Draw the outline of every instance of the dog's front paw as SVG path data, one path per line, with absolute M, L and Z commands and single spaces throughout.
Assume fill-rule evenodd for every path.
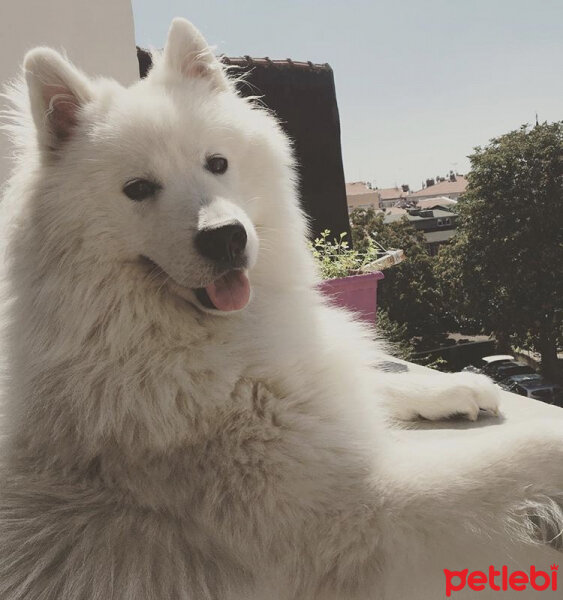
M 499 388 L 485 375 L 470 373 L 447 374 L 444 379 L 440 378 L 430 387 L 428 400 L 421 402 L 418 411 L 419 416 L 427 419 L 434 420 L 446 419 L 455 416 L 461 416 L 473 421 L 477 420 L 481 409 L 498 416 L 501 393 Z
M 452 374 L 436 373 L 432 375 L 421 375 L 406 376 L 395 379 L 388 379 L 388 386 L 384 401 L 391 416 L 400 420 L 415 420 L 422 418 L 435 421 L 449 418 L 455 416 L 461 416 L 473 421 L 477 419 L 481 410 L 497 415 L 499 414 L 500 390 L 490 379 L 483 375 L 471 373 L 456 373 Z

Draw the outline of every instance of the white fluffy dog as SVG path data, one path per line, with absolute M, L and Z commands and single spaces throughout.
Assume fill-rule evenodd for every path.
M 471 453 L 421 443 L 397 444 L 384 414 L 390 409 L 400 417 L 439 418 L 457 412 L 476 418 L 479 408 L 497 409 L 496 389 L 483 376 L 387 374 L 372 368 L 383 357 L 365 330 L 342 311 L 328 307 L 316 290 L 317 278 L 306 242 L 306 225 L 296 197 L 290 144 L 269 112 L 242 98 L 196 28 L 177 18 L 148 78 L 126 89 L 112 81 L 88 78 L 52 49 L 36 48 L 24 58 L 26 85 L 12 94 L 17 106 L 10 127 L 19 145 L 19 160 L 5 195 L 8 295 L 6 349 L 8 375 L 3 395 L 4 430 L 0 487 L 0 599 L 5 600 L 342 600 L 438 598 L 444 595 L 444 568 L 474 568 L 520 556 L 526 561 L 558 560 L 554 545 L 541 544 L 560 529 L 563 482 L 563 433 L 551 423 L 504 431 L 501 444 L 488 433 Z

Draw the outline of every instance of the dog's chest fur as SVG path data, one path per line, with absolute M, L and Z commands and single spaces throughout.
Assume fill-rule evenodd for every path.
M 2 523 L 8 550 L 31 538 L 37 541 L 27 558 L 30 564 L 47 564 L 32 584 L 37 585 L 67 586 L 61 570 L 50 561 L 61 561 L 76 572 L 78 556 L 94 552 L 96 568 L 122 569 L 123 589 L 155 586 L 161 598 L 177 598 L 174 585 L 202 591 L 193 598 L 222 597 L 252 597 L 249 590 L 260 589 L 260 577 L 278 577 L 280 590 L 290 598 L 306 592 L 311 598 L 338 560 L 334 548 L 344 549 L 357 533 L 342 527 L 357 512 L 353 522 L 366 524 L 374 512 L 362 516 L 363 499 L 368 499 L 368 462 L 346 441 L 350 436 L 324 406 L 326 398 L 275 376 L 278 365 L 269 366 L 272 377 L 265 377 L 269 360 L 264 354 L 262 365 L 249 370 L 250 357 L 239 343 L 235 350 L 228 341 L 242 337 L 223 324 L 220 334 L 193 321 L 189 330 L 171 330 L 163 319 L 134 324 L 119 351 L 112 347 L 112 328 L 123 328 L 130 307 L 114 311 L 84 330 L 84 338 L 65 335 L 67 356 L 58 356 L 38 369 L 30 383 L 35 392 L 17 445 L 17 470 L 43 471 L 40 475 L 28 475 L 27 489 L 14 484 L 5 489 L 3 510 L 13 512 L 18 528 Z M 126 564 L 130 546 L 139 550 L 136 560 L 149 566 Z M 322 556 L 323 539 L 330 538 L 331 556 Z M 373 557 L 375 540 L 367 540 L 365 552 Z M 81 598 L 61 590 L 57 599 Z M 40 398 L 58 398 L 57 404 L 44 404 Z M 137 597 L 153 597 L 139 590 Z
M 345 532 L 339 523 L 350 522 L 350 510 L 357 511 L 353 523 L 372 519 L 371 512 L 361 519 L 367 469 L 352 452 L 346 458 L 346 449 L 338 443 L 339 429 L 324 416 L 313 414 L 305 393 L 298 401 L 290 396 L 280 398 L 261 382 L 241 377 L 227 395 L 223 404 L 202 409 L 185 427 L 197 425 L 189 440 L 165 449 L 153 448 L 140 438 L 134 453 L 135 438 L 109 438 L 82 474 L 77 466 L 67 465 L 65 478 L 48 472 L 32 478 L 25 490 L 15 483 L 4 491 L 4 508 L 16 515 L 17 529 L 4 522 L 6 544 L 20 544 L 31 537 L 37 541 L 26 557 L 32 565 L 46 563 L 31 585 L 47 585 L 58 592 L 61 599 L 82 597 L 66 591 L 65 568 L 77 573 L 79 556 L 92 555 L 91 565 L 121 571 L 115 576 L 124 578 L 117 589 L 135 590 L 139 597 L 152 597 L 147 590 L 154 588 L 158 598 L 181 598 L 179 586 L 184 585 L 197 597 L 251 598 L 250 590 L 260 589 L 262 577 L 278 577 L 281 599 L 305 592 L 314 598 L 313 589 L 330 576 L 336 556 L 322 556 L 322 538 L 330 538 L 332 551 L 339 546 L 344 553 L 349 535 L 352 540 L 358 532 Z M 128 564 L 132 547 L 143 551 L 135 557 L 139 564 Z M 76 590 L 88 584 L 76 576 Z M 181 402 L 176 417 L 183 419 Z M 358 502 L 350 503 L 350 496 L 357 496 Z M 365 551 L 372 556 L 374 546 Z M 335 439 L 333 447 L 326 439 Z

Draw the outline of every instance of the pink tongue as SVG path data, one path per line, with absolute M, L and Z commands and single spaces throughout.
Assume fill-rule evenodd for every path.
M 249 281 L 245 273 L 239 270 L 232 270 L 205 288 L 208 295 L 211 301 L 218 310 L 225 311 L 230 311 L 239 310 L 245 307 L 248 303 L 250 296 L 250 286 Z

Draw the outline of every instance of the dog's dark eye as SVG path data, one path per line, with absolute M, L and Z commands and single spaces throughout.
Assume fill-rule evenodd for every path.
M 206 169 L 214 174 L 222 174 L 226 172 L 228 167 L 228 162 L 226 158 L 218 155 L 214 155 L 206 158 Z
M 161 189 L 161 186 L 155 182 L 144 179 L 133 179 L 126 183 L 123 188 L 123 193 L 132 200 L 139 201 L 152 197 Z

